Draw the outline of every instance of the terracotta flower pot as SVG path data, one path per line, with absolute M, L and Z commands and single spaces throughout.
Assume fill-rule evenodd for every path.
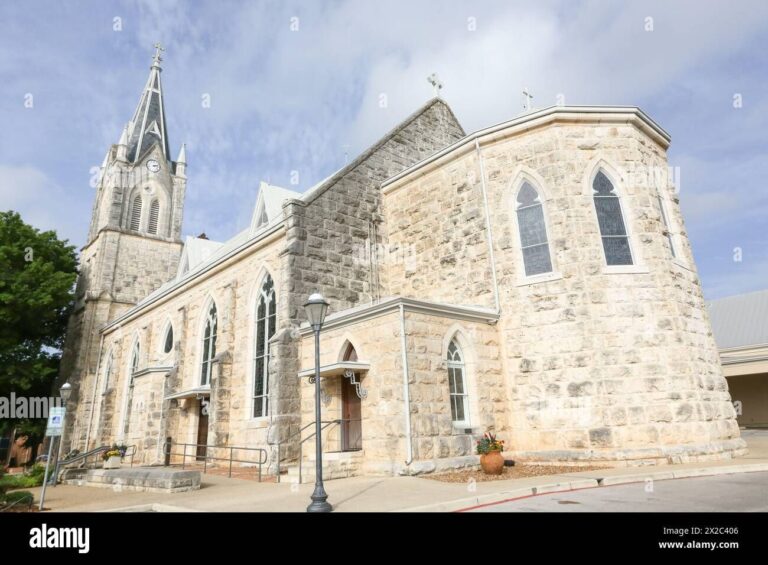
M 504 466 L 504 459 L 500 451 L 493 451 L 481 455 L 480 460 L 481 467 L 485 474 L 498 475 L 502 474 Z

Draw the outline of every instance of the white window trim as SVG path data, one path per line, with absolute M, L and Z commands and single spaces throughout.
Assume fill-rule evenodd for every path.
M 471 428 L 470 395 L 470 391 L 468 387 L 467 370 L 467 364 L 465 355 L 459 343 L 454 339 L 450 340 L 449 344 L 454 343 L 461 359 L 460 363 L 448 359 L 446 354 L 448 383 L 449 387 L 449 409 L 451 412 L 451 419 L 453 427 L 459 429 Z M 462 386 L 464 393 L 460 395 L 451 393 L 450 368 L 461 368 Z M 454 396 L 461 396 L 464 409 L 465 418 L 462 420 L 453 420 L 452 401 Z
M 267 427 L 272 420 L 273 401 L 272 391 L 268 388 L 268 406 L 267 415 L 253 417 L 254 409 L 255 369 L 255 349 L 257 333 L 256 329 L 258 304 L 261 296 L 261 290 L 268 276 L 273 280 L 273 294 L 275 305 L 279 304 L 278 288 L 276 280 L 269 269 L 263 266 L 255 280 L 257 281 L 251 296 L 249 314 L 250 318 L 247 354 L 248 375 L 244 381 L 246 386 L 245 395 L 247 409 L 244 414 L 247 429 L 255 429 Z M 276 308 L 276 334 L 277 332 L 277 306 Z
M 219 330 L 219 310 L 213 297 L 208 297 L 204 304 L 206 305 L 202 311 L 202 318 L 199 328 L 197 343 L 198 341 L 198 350 L 197 361 L 193 375 L 192 386 L 210 386 L 213 372 L 212 368 L 214 355 L 208 367 L 208 380 L 204 383 L 202 380 L 202 365 L 204 361 L 205 349 L 204 350 L 205 331 L 210 313 L 212 307 L 216 306 L 216 337 L 215 341 L 218 350 Z

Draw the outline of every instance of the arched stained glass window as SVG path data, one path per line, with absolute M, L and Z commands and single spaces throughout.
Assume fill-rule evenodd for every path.
M 603 172 L 599 171 L 593 181 L 594 200 L 605 257 L 607 265 L 633 265 L 633 260 L 620 200 L 611 181 Z
M 542 203 L 536 190 L 530 183 L 524 182 L 517 194 L 517 218 L 526 277 L 544 273 L 552 272 L 552 266 Z
M 276 303 L 273 279 L 267 275 L 260 289 L 256 312 L 256 320 L 254 354 L 253 417 L 257 418 L 268 415 L 268 409 L 269 377 L 268 373 L 269 357 L 269 341 L 274 335 L 276 328 Z
M 211 380 L 211 376 L 213 360 L 216 354 L 217 324 L 217 312 L 215 303 L 211 303 L 211 305 L 206 316 L 205 326 L 203 335 L 202 350 L 201 375 L 201 385 L 209 385 Z

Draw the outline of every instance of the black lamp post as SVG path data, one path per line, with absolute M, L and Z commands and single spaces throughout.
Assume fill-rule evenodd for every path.
M 327 501 L 328 496 L 324 489 L 322 474 L 321 412 L 320 398 L 321 394 L 320 381 L 320 365 L 319 336 L 328 308 L 329 304 L 320 293 L 313 293 L 304 306 L 310 324 L 314 332 L 315 340 L 315 398 L 316 474 L 315 489 L 311 496 L 312 502 L 307 508 L 307 512 L 332 512 L 332 506 Z

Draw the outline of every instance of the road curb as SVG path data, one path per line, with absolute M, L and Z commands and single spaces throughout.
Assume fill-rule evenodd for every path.
M 579 476 L 565 477 L 572 480 L 550 480 L 533 486 L 515 488 L 494 493 L 485 494 L 399 510 L 394 512 L 454 512 L 471 509 L 478 506 L 482 506 L 556 492 L 563 492 L 642 482 L 649 480 L 666 480 L 753 472 L 768 471 L 768 463 L 756 463 L 717 467 L 701 467 L 675 470 L 671 469 L 661 469 L 656 471 L 626 475 L 609 476 L 592 478 L 586 478 Z

